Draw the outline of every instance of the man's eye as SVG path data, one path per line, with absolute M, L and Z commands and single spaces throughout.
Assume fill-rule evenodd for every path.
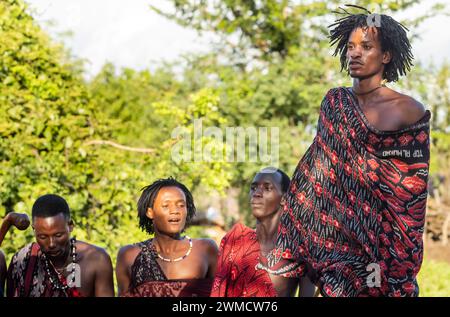
M 364 49 L 368 50 L 371 49 L 371 46 L 366 45 L 365 44 Z

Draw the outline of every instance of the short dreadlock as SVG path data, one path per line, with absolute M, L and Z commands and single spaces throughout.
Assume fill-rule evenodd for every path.
M 406 34 L 407 28 L 389 16 L 382 14 L 380 16 L 380 27 L 376 26 L 378 33 L 378 37 L 381 43 L 381 48 L 383 52 L 389 51 L 391 54 L 391 59 L 389 63 L 385 65 L 384 71 L 382 77 L 389 82 L 394 82 L 398 80 L 399 76 L 404 75 L 409 71 L 412 65 L 413 56 L 411 50 L 411 46 Z M 342 11 L 333 11 L 333 13 L 347 15 L 337 20 L 332 24 L 328 28 L 334 27 L 330 32 L 330 40 L 331 46 L 338 44 L 332 56 L 340 55 L 341 69 L 348 71 L 347 50 L 347 45 L 351 32 L 358 28 L 368 29 L 367 20 L 371 12 L 362 7 L 353 5 L 345 5 L 349 7 L 355 7 L 365 11 L 365 13 L 356 14 L 352 14 L 342 8 L 338 8 Z
M 196 212 L 196 208 L 194 204 L 193 196 L 186 186 L 171 177 L 165 179 L 161 179 L 157 180 L 150 185 L 142 188 L 142 193 L 139 199 L 138 204 L 138 210 L 139 226 L 141 229 L 149 234 L 153 234 L 154 230 L 153 221 L 147 217 L 147 210 L 154 207 L 154 203 L 159 192 L 162 188 L 167 187 L 176 187 L 182 190 L 186 197 L 187 217 L 186 222 L 188 223 L 194 216 Z

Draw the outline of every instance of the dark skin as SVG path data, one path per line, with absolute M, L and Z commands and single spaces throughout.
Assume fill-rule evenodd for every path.
M 186 202 L 186 198 L 183 191 L 177 187 L 162 187 L 156 197 L 153 208 L 149 208 L 146 216 L 153 220 L 155 233 L 153 242 L 158 253 L 163 257 L 169 259 L 175 259 L 184 256 L 189 249 L 189 242 L 181 234 L 185 227 L 187 214 Z M 214 278 L 217 260 L 218 248 L 215 242 L 209 239 L 193 239 L 193 246 L 190 254 L 182 260 L 177 262 L 166 262 L 158 258 L 157 261 L 166 276 L 169 280 Z M 117 259 L 116 272 L 119 291 L 119 296 L 124 294 L 129 288 L 131 280 L 131 268 L 136 258 L 141 251 L 141 248 L 135 245 L 128 245 L 120 249 Z
M 81 267 L 81 287 L 77 288 L 83 296 L 90 297 L 114 297 L 113 275 L 113 271 L 111 259 L 104 249 L 98 247 L 81 241 L 76 241 L 76 263 Z M 32 223 L 37 243 L 39 244 L 41 251 L 45 253 L 47 257 L 56 270 L 61 273 L 66 277 L 71 273 L 66 269 L 68 265 L 72 263 L 70 239 L 70 236 L 74 226 L 72 221 L 67 219 L 62 213 L 52 217 L 34 217 Z
M 258 173 L 253 179 L 250 190 L 250 202 L 253 216 L 257 219 L 256 229 L 257 237 L 260 246 L 262 255 L 265 256 L 275 247 L 275 244 L 279 222 L 285 202 L 282 189 L 282 176 L 278 173 Z M 298 286 L 300 287 L 300 296 L 305 297 L 310 297 L 314 295 L 315 287 L 306 276 L 300 279 L 290 278 L 286 278 L 273 274 L 269 274 L 271 280 L 273 284 L 278 296 L 283 297 L 290 297 L 294 296 Z
M 349 71 L 350 75 L 353 79 L 353 85 L 352 89 L 356 94 L 360 106 L 370 124 L 380 131 L 397 131 L 417 122 L 425 115 L 425 109 L 423 105 L 414 99 L 408 96 L 397 92 L 387 87 L 383 87 L 370 92 L 373 89 L 381 85 L 383 79 L 382 75 L 385 67 L 391 60 L 391 56 L 390 52 L 383 52 L 379 38 L 377 29 L 372 26 L 366 29 L 358 28 L 351 33 L 347 46 L 347 58 L 349 62 Z
M 6 263 L 6 261 L 4 253 L 0 250 L 0 290 L 4 290 L 5 283 L 7 270 Z M 4 296 L 3 295 L 0 291 L 0 297 Z

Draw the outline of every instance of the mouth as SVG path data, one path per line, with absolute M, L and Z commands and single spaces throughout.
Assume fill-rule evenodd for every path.
M 173 219 L 169 219 L 168 221 L 170 224 L 174 224 L 174 225 L 182 223 L 181 222 L 181 218 L 171 218 Z
M 251 202 L 251 206 L 254 207 L 263 207 L 263 203 L 259 202 Z
M 363 64 L 362 63 L 353 61 L 354 62 L 350 62 L 349 64 L 349 68 L 359 68 L 363 66 Z
M 51 257 L 55 257 L 61 254 L 61 251 L 54 251 L 52 252 L 46 252 L 47 255 Z

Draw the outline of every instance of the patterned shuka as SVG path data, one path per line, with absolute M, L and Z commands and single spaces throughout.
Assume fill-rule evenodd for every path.
M 80 292 L 74 287 L 64 290 L 57 289 L 52 285 L 45 269 L 45 265 L 42 253 L 37 243 L 30 243 L 14 255 L 8 268 L 7 285 L 7 297 L 81 297 Z M 67 285 L 67 279 L 60 275 L 59 280 L 62 285 Z M 57 279 L 58 277 L 56 273 L 53 279 Z
M 131 283 L 128 291 L 121 296 L 126 297 L 206 297 L 210 295 L 212 283 L 212 279 L 188 279 L 168 280 L 157 260 L 157 251 L 151 239 L 137 244 L 142 249 L 136 258 L 131 268 Z
M 298 277 L 307 274 L 320 289 L 323 296 L 418 296 L 419 291 L 416 276 L 421 266 L 423 255 L 423 244 L 422 240 L 426 207 L 429 163 L 429 110 L 417 123 L 397 131 L 379 131 L 369 123 L 350 88 L 341 87 L 330 90 L 322 101 L 316 138 L 299 163 L 293 176 L 285 208 L 281 218 L 276 247 L 267 260 L 272 273 Z
M 225 236 L 221 241 L 216 273 L 211 294 L 212 297 L 275 297 L 277 294 L 269 275 L 265 270 L 257 270 L 256 266 L 259 262 L 260 249 L 260 245 L 257 239 L 256 231 L 241 224 L 236 224 Z

